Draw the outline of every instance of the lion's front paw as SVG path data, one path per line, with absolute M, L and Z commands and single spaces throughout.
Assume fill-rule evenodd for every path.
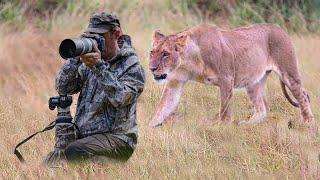
M 158 127 L 162 125 L 163 121 L 158 120 L 160 119 L 154 118 L 150 121 L 149 126 L 149 127 L 154 128 Z

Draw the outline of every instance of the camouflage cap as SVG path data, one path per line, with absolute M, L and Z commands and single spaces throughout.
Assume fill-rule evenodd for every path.
M 111 14 L 109 14 L 105 12 L 100 12 L 102 13 L 97 13 L 90 17 L 88 28 L 87 28 L 86 32 L 99 33 L 105 33 L 111 30 L 114 30 L 120 28 L 120 24 L 119 19 L 115 16 Z

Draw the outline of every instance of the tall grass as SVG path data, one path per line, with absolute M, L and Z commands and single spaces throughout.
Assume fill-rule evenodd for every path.
M 154 112 L 160 98 L 162 87 L 153 82 L 151 74 L 146 70 L 147 83 L 144 92 L 138 102 L 138 111 L 139 137 L 138 146 L 132 158 L 125 164 L 111 164 L 88 162 L 80 164 L 68 164 L 64 168 L 52 169 L 40 166 L 44 157 L 54 147 L 53 132 L 41 134 L 20 149 L 28 162 L 20 164 L 12 152 L 17 142 L 48 124 L 55 116 L 55 112 L 48 111 L 47 102 L 49 97 L 56 94 L 54 90 L 54 77 L 63 63 L 58 54 L 57 48 L 61 40 L 68 37 L 77 37 L 86 27 L 91 12 L 83 12 L 79 6 L 75 5 L 73 11 L 56 13 L 50 20 L 51 25 L 50 29 L 40 29 L 31 22 L 27 22 L 22 29 L 15 31 L 3 25 L 0 31 L 0 131 L 0 178 L 7 179 L 144 179 L 253 179 L 261 178 L 286 179 L 317 179 L 320 175 L 318 156 L 320 137 L 311 138 L 306 131 L 300 128 L 288 129 L 287 124 L 289 120 L 299 120 L 299 111 L 289 105 L 281 93 L 277 78 L 272 75 L 267 84 L 267 92 L 270 109 L 266 122 L 256 126 L 233 126 L 222 128 L 206 124 L 206 120 L 211 119 L 218 110 L 219 106 L 218 88 L 191 82 L 187 84 L 177 111 L 171 118 L 176 123 L 168 123 L 158 129 L 150 129 L 147 125 Z M 195 25 L 206 20 L 200 16 L 184 12 L 179 3 L 158 0 L 152 1 L 133 1 L 126 0 L 114 2 L 99 2 L 102 6 L 96 7 L 97 11 L 102 10 L 115 13 L 119 16 L 124 32 L 130 34 L 145 69 L 147 69 L 148 60 L 152 34 L 154 30 L 159 29 L 166 34 L 172 33 Z M 320 116 L 319 105 L 320 94 L 318 82 L 320 68 L 319 57 L 320 37 L 315 35 L 298 36 L 291 36 L 299 58 L 299 66 L 303 79 L 304 84 L 311 97 L 313 111 L 317 120 Z M 246 119 L 252 114 L 251 107 L 247 97 L 243 91 L 237 91 L 232 100 L 233 115 L 235 122 Z M 72 113 L 76 112 L 73 104 Z

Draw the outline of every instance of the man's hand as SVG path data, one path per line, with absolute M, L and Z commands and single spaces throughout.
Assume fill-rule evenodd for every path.
M 80 56 L 80 61 L 84 63 L 87 67 L 91 68 L 95 66 L 101 58 L 101 53 L 99 49 L 94 45 L 94 52 L 88 53 Z

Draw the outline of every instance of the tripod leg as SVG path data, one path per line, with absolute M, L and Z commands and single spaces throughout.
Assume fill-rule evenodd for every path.
M 58 163 L 59 163 L 60 160 L 64 160 L 66 159 L 65 157 L 64 150 L 67 146 L 69 144 L 74 141 L 75 141 L 76 138 L 74 125 L 70 122 L 56 123 L 55 139 L 56 143 L 55 142 L 54 150 L 48 154 L 44 162 L 45 164 L 50 165 L 54 165 Z M 59 120 L 58 118 L 57 121 Z

